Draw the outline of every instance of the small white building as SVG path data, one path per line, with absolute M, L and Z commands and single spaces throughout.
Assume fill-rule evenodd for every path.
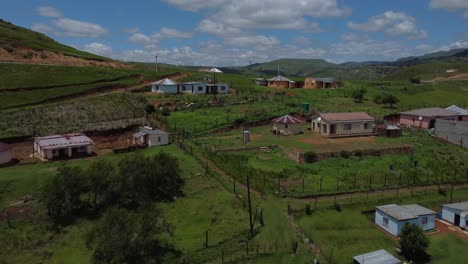
M 229 92 L 229 84 L 227 83 L 223 83 L 218 82 L 214 83 L 206 83 L 206 94 L 228 94 Z
M 134 143 L 135 144 L 139 146 L 151 147 L 154 146 L 168 145 L 169 143 L 169 138 L 170 134 L 161 130 L 157 129 L 153 129 L 150 127 L 145 127 L 141 128 L 139 132 L 138 132 L 133 135 Z
M 285 135 L 291 135 L 289 134 L 295 135 L 300 133 L 301 131 L 301 125 L 303 121 L 299 119 L 289 115 L 286 115 L 272 120 L 273 124 L 272 131 L 274 134 Z
M 448 204 L 443 205 L 442 212 L 442 219 L 443 219 L 449 222 L 466 230 L 468 230 L 468 201 L 467 201 L 465 202 L 464 202 Z
M 0 142 L 0 165 L 6 164 L 10 162 L 11 160 L 10 148 L 8 144 Z
M 187 82 L 185 83 L 181 83 L 179 86 L 179 92 L 185 94 L 205 94 L 206 92 L 206 84 L 201 82 Z
M 170 79 L 166 78 L 165 79 L 159 80 L 153 83 L 152 84 L 151 91 L 157 93 L 171 94 L 175 94 L 179 93 L 179 84 Z
M 83 134 L 79 133 L 74 134 L 56 135 L 44 137 L 38 137 L 34 139 L 34 150 L 38 155 L 44 159 L 52 159 L 67 158 L 78 157 L 92 154 L 92 146 L 95 143 L 89 138 Z
M 406 223 L 409 223 L 417 225 L 424 231 L 431 230 L 435 228 L 435 224 L 436 212 L 416 204 L 404 205 L 388 204 L 390 205 L 378 206 L 376 207 L 375 216 L 375 223 L 384 230 L 396 237 L 400 235 L 402 229 Z

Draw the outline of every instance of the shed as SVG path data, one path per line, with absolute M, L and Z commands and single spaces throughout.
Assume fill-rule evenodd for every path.
M 152 86 L 151 91 L 156 93 L 160 93 L 175 94 L 179 93 L 179 87 L 177 83 L 171 79 L 165 78 L 152 83 Z
M 383 136 L 392 138 L 401 137 L 402 133 L 401 129 L 397 126 L 392 124 L 383 124 L 377 126 L 377 130 L 380 136 Z
M 278 76 L 268 79 L 267 80 L 267 85 L 268 87 L 283 88 L 295 88 L 295 81 L 293 81 L 283 76 L 279 75 L 276 75 Z
M 374 127 L 375 119 L 367 113 L 361 112 L 341 112 L 339 113 L 319 113 L 313 116 L 312 117 L 311 126 L 312 124 L 311 130 L 316 133 L 318 133 L 326 137 L 336 137 L 359 136 L 366 136 L 373 135 L 374 131 Z
M 266 86 L 268 85 L 268 81 L 266 79 L 262 78 L 255 78 L 254 81 L 255 84 L 262 86 Z
M 10 148 L 8 144 L 1 142 L 0 143 L 0 165 L 3 165 L 8 163 L 12 160 L 10 152 Z
M 404 205 L 388 204 L 390 205 L 378 206 L 376 207 L 375 218 L 375 223 L 381 228 L 394 236 L 399 236 L 401 230 L 406 223 L 410 223 L 418 225 L 423 231 L 431 230 L 435 228 L 435 224 L 436 212 L 416 204 Z
M 468 230 L 468 201 L 463 202 L 448 204 L 443 205 L 442 212 L 442 219 L 443 219 L 457 226 L 459 226 L 463 228 L 464 229 Z
M 168 145 L 169 143 L 169 136 L 170 134 L 164 131 L 158 129 L 154 129 L 150 127 L 143 127 L 138 132 L 133 135 L 134 143 L 135 144 L 139 146 L 151 147 L 154 146 Z
M 306 78 L 304 82 L 303 88 L 335 88 L 338 86 L 337 85 L 336 81 L 332 78 L 316 78 L 308 77 L 310 78 Z
M 448 110 L 456 112 L 458 116 L 457 121 L 463 121 L 468 122 L 468 110 L 466 109 L 464 109 L 455 105 L 453 105 L 451 106 L 446 108 L 446 110 Z
M 85 135 L 81 133 L 75 133 L 73 134 L 55 135 L 43 137 L 36 137 L 34 140 L 34 151 L 41 157 L 45 159 L 55 159 L 66 158 L 79 157 L 92 154 L 92 146 L 94 143 L 90 138 Z
M 285 115 L 272 120 L 273 124 L 272 130 L 274 134 L 282 135 L 299 134 L 301 131 L 301 125 L 303 121 L 290 115 Z
M 388 252 L 385 250 L 381 249 L 379 250 L 367 253 L 353 257 L 354 263 L 355 264 L 398 264 L 402 263 L 399 259 L 392 255 Z
M 399 122 L 402 125 L 423 128 L 427 129 L 434 128 L 436 119 L 453 120 L 458 120 L 458 113 L 453 111 L 438 107 L 433 107 L 431 108 L 425 108 L 417 109 L 409 111 L 402 112 L 400 113 Z

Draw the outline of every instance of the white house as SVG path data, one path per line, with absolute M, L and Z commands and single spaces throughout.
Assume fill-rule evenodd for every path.
M 34 139 L 34 151 L 41 157 L 45 159 L 49 159 L 68 158 L 81 156 L 88 155 L 92 154 L 92 146 L 95 143 L 89 138 L 83 134 L 79 133 L 74 134 L 55 135 L 44 137 L 38 137 Z
M 179 93 L 179 85 L 171 79 L 165 78 L 166 79 L 159 80 L 153 83 L 152 84 L 151 91 L 156 93 L 160 93 L 175 94 Z
M 402 263 L 399 259 L 392 255 L 388 252 L 385 250 L 382 249 L 375 251 L 356 256 L 353 257 L 353 263 L 356 264 L 400 264 Z
M 161 130 L 157 129 L 153 129 L 150 127 L 144 127 L 142 128 L 141 128 L 139 132 L 138 132 L 133 135 L 134 143 L 135 144 L 141 146 L 145 146 L 150 147 L 155 146 L 168 145 L 169 143 L 169 136 L 170 134 Z
M 466 230 L 468 230 L 468 201 L 463 202 L 448 204 L 443 205 L 442 212 L 442 219 L 443 219 L 449 222 Z
M 206 83 L 206 94 L 228 94 L 229 92 L 229 84 L 227 83 L 223 83 L 218 82 L 214 83 Z
M 181 83 L 179 86 L 179 91 L 180 93 L 189 94 L 205 94 L 206 92 L 206 84 L 201 82 L 187 82 L 185 83 Z
M 0 165 L 6 164 L 10 162 L 11 160 L 10 148 L 8 144 L 0 142 Z
M 294 135 L 299 134 L 301 131 L 301 123 L 303 123 L 303 121 L 299 119 L 289 115 L 286 115 L 272 120 L 273 124 L 272 130 L 274 134 L 287 135 L 293 134 Z
M 390 205 L 378 206 L 376 207 L 375 216 L 375 223 L 381 228 L 394 236 L 399 236 L 402 229 L 406 223 L 417 224 L 423 231 L 431 230 L 435 228 L 435 224 L 436 212 L 416 204 L 404 205 L 388 204 Z

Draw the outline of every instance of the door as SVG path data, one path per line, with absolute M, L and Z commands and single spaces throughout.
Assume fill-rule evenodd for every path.
M 460 215 L 456 214 L 455 215 L 454 220 L 454 224 L 457 226 L 461 225 L 460 224 Z
M 335 134 L 336 132 L 336 125 L 330 125 L 330 134 Z
M 435 126 L 435 119 L 431 119 L 429 125 L 429 129 L 432 128 L 436 127 Z

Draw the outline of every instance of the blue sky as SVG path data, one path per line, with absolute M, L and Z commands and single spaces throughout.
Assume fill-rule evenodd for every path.
M 13 23 L 42 32 L 67 45 L 117 59 L 129 61 L 153 61 L 156 54 L 159 61 L 175 64 L 227 66 L 269 61 L 280 58 L 320 58 L 333 62 L 376 60 L 394 60 L 405 56 L 418 55 L 439 50 L 468 47 L 468 0 L 395 0 L 389 1 L 367 0 L 235 0 L 179 0 L 102 1 L 19 0 L 3 3 L 0 12 L 0 17 Z

